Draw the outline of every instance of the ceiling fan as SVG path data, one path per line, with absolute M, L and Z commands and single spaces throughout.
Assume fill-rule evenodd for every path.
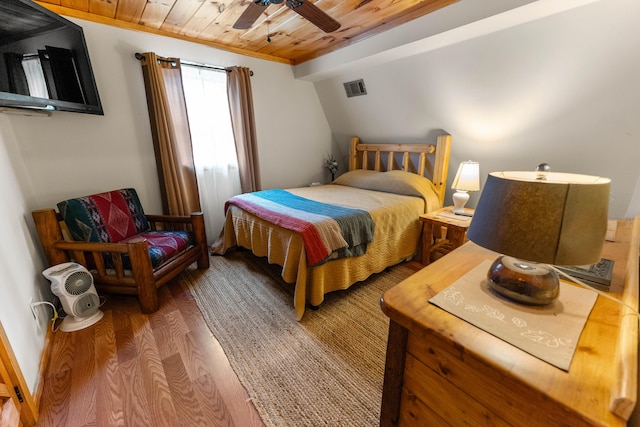
M 291 9 L 325 32 L 332 32 L 340 28 L 341 24 L 332 18 L 327 14 L 316 6 L 311 1 L 295 0 L 286 0 L 286 5 Z M 238 19 L 232 27 L 236 29 L 249 29 L 258 18 L 270 4 L 280 4 L 285 0 L 253 0 Z

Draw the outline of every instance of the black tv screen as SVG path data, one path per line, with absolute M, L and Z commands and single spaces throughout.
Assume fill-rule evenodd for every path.
M 67 111 L 103 115 L 103 111 L 93 73 L 82 28 L 30 0 L 0 0 L 0 107 L 22 108 Z

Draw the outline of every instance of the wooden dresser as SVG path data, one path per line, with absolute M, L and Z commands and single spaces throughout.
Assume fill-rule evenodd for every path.
M 381 300 L 382 311 L 390 318 L 389 332 L 380 426 L 572 426 L 623 426 L 635 406 L 637 378 L 638 320 L 625 306 L 599 296 L 581 335 L 569 372 L 565 372 L 533 356 L 431 304 L 427 301 L 483 261 L 496 259 L 497 254 L 469 242 L 444 257 L 424 268 L 385 293 Z M 615 260 L 611 294 L 637 309 L 638 299 L 638 268 L 640 221 L 639 217 L 634 221 L 618 221 L 615 241 L 606 243 L 601 256 Z

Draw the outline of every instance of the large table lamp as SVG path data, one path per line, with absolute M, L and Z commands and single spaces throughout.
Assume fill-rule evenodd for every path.
M 465 214 L 464 207 L 469 199 L 468 191 L 479 191 L 480 187 L 479 182 L 479 163 L 472 161 L 463 161 L 460 164 L 451 186 L 452 189 L 456 190 L 452 197 L 454 205 L 452 212 L 458 214 Z
M 607 228 L 610 179 L 601 177 L 575 174 L 546 172 L 496 172 L 489 174 L 467 233 L 468 239 L 481 246 L 501 254 L 492 265 L 488 273 L 488 286 L 503 297 L 522 303 L 536 305 L 550 304 L 557 298 L 559 291 L 558 273 L 549 265 L 578 266 L 594 264 L 600 261 Z

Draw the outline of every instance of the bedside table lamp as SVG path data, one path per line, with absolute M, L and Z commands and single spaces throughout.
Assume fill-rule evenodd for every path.
M 549 172 L 543 175 L 536 172 L 496 172 L 489 174 L 467 235 L 470 240 L 483 247 L 502 254 L 492 265 L 488 274 L 489 287 L 501 295 L 518 302 L 535 305 L 549 304 L 557 298 L 559 291 L 558 273 L 547 264 L 572 266 L 594 264 L 600 260 L 607 228 L 610 179 L 601 177 Z
M 452 184 L 451 188 L 457 191 L 452 196 L 454 207 L 451 212 L 459 214 L 464 214 L 464 207 L 469 198 L 468 191 L 479 191 L 479 166 L 478 162 L 468 161 L 461 162 Z

